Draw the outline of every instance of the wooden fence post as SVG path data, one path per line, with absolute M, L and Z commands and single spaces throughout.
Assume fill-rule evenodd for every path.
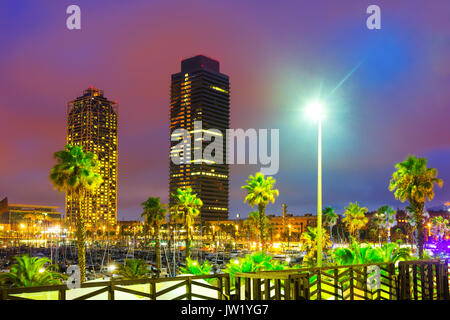
M 237 276 L 235 278 L 235 292 L 236 298 L 237 300 L 241 300 L 241 278 Z
M 434 285 L 433 284 L 433 264 L 431 263 L 429 263 L 427 264 L 428 268 L 428 296 L 429 300 L 433 300 Z
M 108 300 L 113 300 L 115 299 L 114 292 L 114 285 L 112 281 L 111 281 L 108 286 Z
M 354 279 L 353 271 L 353 267 L 350 267 L 349 270 L 349 277 L 350 285 L 349 283 L 350 293 L 350 300 L 354 300 L 354 286 L 353 277 Z
M 192 300 L 192 279 L 193 278 L 189 277 L 188 278 L 186 281 L 186 299 L 188 300 Z M 221 299 L 220 295 L 222 294 L 219 291 L 219 299 Z
M 245 278 L 244 288 L 245 290 L 245 300 L 251 300 L 251 285 L 250 280 L 249 278 Z
M 252 280 L 253 292 L 252 296 L 252 300 L 260 300 L 261 286 L 260 279 L 254 278 Z
M 322 291 L 321 278 L 321 269 L 319 268 L 317 272 L 317 300 L 322 300 L 322 296 L 321 289 Z
M 149 299 L 156 300 L 156 282 L 152 281 L 151 283 L 150 281 L 150 290 L 151 298 Z
M 395 274 L 395 265 L 396 264 L 392 263 L 388 265 L 389 279 L 389 299 L 392 300 L 393 300 L 394 292 L 396 293 L 396 299 L 398 299 L 398 284 L 397 279 L 398 279 Z M 395 292 L 394 290 L 395 288 Z
M 338 268 L 335 268 L 333 272 L 333 280 L 335 288 L 334 289 L 335 296 L 335 300 L 339 300 L 339 273 Z
M 290 300 L 291 298 L 291 277 L 292 276 L 288 275 L 287 280 L 286 278 L 284 284 L 285 300 Z
M 62 288 L 58 290 L 58 300 L 66 300 L 66 289 L 64 288 Z
M 230 275 L 228 274 L 226 274 L 225 279 L 225 289 L 224 287 L 226 297 L 228 298 L 226 299 L 231 299 L 230 293 L 231 295 L 230 282 Z
M 275 300 L 281 300 L 281 283 L 280 279 L 276 279 L 274 280 L 275 282 Z
M 265 279 L 264 282 L 264 299 L 266 300 L 270 300 L 270 279 Z

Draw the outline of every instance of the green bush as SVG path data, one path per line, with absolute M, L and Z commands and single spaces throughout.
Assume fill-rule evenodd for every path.
M 369 244 L 361 244 L 355 241 L 354 241 L 349 248 L 337 248 L 333 249 L 331 254 L 334 264 L 339 265 L 351 265 L 375 263 L 394 263 L 398 261 L 411 260 L 412 256 L 409 248 L 401 248 L 399 243 L 386 243 L 381 247 L 374 247 Z
M 41 286 L 61 284 L 63 280 L 67 279 L 67 275 L 56 272 L 57 266 L 51 264 L 50 259 L 46 258 L 29 257 L 27 254 L 22 256 L 15 256 L 16 263 L 12 265 L 9 272 L 0 274 L 0 285 L 8 287 L 26 287 Z
M 119 265 L 119 267 L 115 273 L 119 276 L 117 277 L 122 280 L 141 279 L 150 277 L 153 273 L 148 267 L 145 261 L 141 259 L 127 259 L 124 264 Z
M 212 265 L 210 264 L 208 260 L 206 260 L 201 264 L 196 260 L 190 259 L 192 258 L 187 258 L 186 261 L 186 267 L 180 267 L 179 271 L 183 274 L 204 275 L 212 274 L 211 273 Z
M 253 272 L 262 271 L 281 270 L 290 269 L 290 268 L 287 262 L 281 262 L 277 260 L 274 260 L 272 256 L 261 251 L 246 255 L 244 258 L 236 258 L 229 261 L 224 272 L 229 273 L 230 275 L 231 284 L 234 285 L 236 272 L 237 273 Z
M 192 258 L 187 258 L 186 261 L 186 267 L 180 267 L 179 269 L 181 274 L 192 274 L 197 276 L 198 275 L 207 275 L 211 274 L 211 272 L 212 266 L 208 260 L 206 260 L 201 264 L 196 260 L 190 259 Z M 216 283 L 216 279 L 205 279 L 205 281 L 212 284 Z

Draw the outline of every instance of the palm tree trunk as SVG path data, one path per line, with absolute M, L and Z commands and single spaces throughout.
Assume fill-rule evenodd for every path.
M 156 234 L 155 244 L 156 258 L 157 277 L 159 277 L 161 272 L 161 256 L 160 237 L 160 232 L 159 227 L 157 227 Z
M 262 245 L 262 251 L 265 252 L 265 228 L 264 224 L 265 212 L 265 206 L 261 204 L 258 206 L 259 212 L 259 224 L 260 234 L 260 238 Z
M 82 198 L 83 197 L 79 196 L 79 212 L 77 220 L 77 249 L 78 263 L 80 271 L 80 282 L 83 283 L 86 278 L 86 264 L 85 257 L 86 253 L 85 240 L 86 236 L 85 235 L 85 228 L 84 213 L 82 209 Z
M 424 231 L 423 210 L 423 205 L 418 205 L 416 208 L 418 209 L 415 211 L 417 227 L 417 237 L 416 239 L 419 257 L 421 259 L 423 259 L 423 255 L 424 235 Z
M 191 253 L 190 248 L 190 230 L 189 226 L 186 225 L 186 230 L 187 228 L 186 235 L 186 239 L 185 256 L 186 261 L 189 257 L 190 258 Z
M 420 259 L 423 259 L 423 244 L 424 246 L 423 232 L 424 230 L 423 223 L 418 223 L 417 226 L 417 236 L 416 234 L 417 239 L 416 239 L 418 254 Z

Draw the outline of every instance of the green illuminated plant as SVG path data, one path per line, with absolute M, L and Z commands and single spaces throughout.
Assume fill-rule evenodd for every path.
M 336 248 L 332 250 L 332 256 L 333 262 L 337 265 L 351 265 L 375 263 L 394 263 L 398 261 L 410 260 L 412 258 L 411 253 L 409 248 L 401 248 L 399 243 L 386 243 L 381 247 L 374 247 L 369 244 L 361 244 L 355 241 L 354 241 L 349 248 Z
M 286 262 L 281 262 L 275 259 L 270 255 L 262 251 L 261 251 L 246 255 L 244 258 L 239 258 L 231 259 L 226 266 L 225 272 L 230 274 L 231 283 L 234 285 L 234 281 L 236 273 L 241 273 L 262 271 L 281 270 L 288 269 L 290 268 Z
M 14 257 L 16 261 L 16 263 L 12 265 L 9 272 L 0 274 L 0 283 L 12 287 L 27 287 L 51 285 L 61 284 L 63 279 L 68 279 L 66 275 L 56 272 L 57 266 L 51 264 L 50 259 L 46 258 L 29 257 L 28 255 Z
M 124 264 L 121 264 L 115 273 L 119 275 L 119 279 L 127 280 L 136 279 L 148 278 L 152 273 L 152 271 L 148 269 L 148 267 L 145 261 L 141 259 L 127 259 Z

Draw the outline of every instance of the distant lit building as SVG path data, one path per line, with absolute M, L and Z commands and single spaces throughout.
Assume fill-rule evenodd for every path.
M 287 214 L 284 216 L 267 215 L 269 228 L 266 232 L 267 239 L 280 240 L 286 240 L 290 229 L 292 239 L 298 239 L 302 233 L 307 231 L 307 227 L 316 227 L 317 223 L 317 217 L 310 214 L 301 215 L 297 216 L 292 214 Z M 208 226 L 212 227 L 214 226 L 215 231 L 218 231 L 226 233 L 238 234 L 245 237 L 245 233 L 249 231 L 246 225 L 246 219 L 238 219 L 236 220 L 214 221 L 208 221 Z
M 230 93 L 229 76 L 220 73 L 219 62 L 204 56 L 200 55 L 181 61 L 181 72 L 172 75 L 171 88 L 170 133 L 177 129 L 186 129 L 191 135 L 191 144 L 189 151 L 192 155 L 190 163 L 175 164 L 170 161 L 169 196 L 171 205 L 175 204 L 172 195 L 179 188 L 191 187 L 204 203 L 200 214 L 201 220 L 224 220 L 228 219 L 229 195 L 229 167 L 226 163 L 226 131 L 230 126 Z M 201 133 L 210 133 L 209 129 L 216 129 L 220 131 L 220 135 L 223 140 L 223 149 L 217 151 L 219 156 L 223 158 L 223 165 L 207 159 L 194 159 L 195 146 L 194 135 L 194 121 L 202 121 Z M 173 141 L 170 144 L 170 152 L 180 152 L 177 148 L 179 142 Z M 201 142 L 202 154 L 209 142 L 205 143 Z
M 115 225 L 117 220 L 117 181 L 118 175 L 117 171 L 118 165 L 118 107 L 116 103 L 105 98 L 102 90 L 91 87 L 84 91 L 83 95 L 72 101 L 68 105 L 67 117 L 68 121 L 67 143 L 78 146 L 82 146 L 85 152 L 91 152 L 97 155 L 99 163 L 99 173 L 103 179 L 103 183 L 94 191 L 88 194 L 88 198 L 81 203 L 85 208 L 87 213 L 86 220 L 88 228 L 98 228 L 102 225 L 107 227 L 108 229 Z M 66 194 L 66 217 L 70 223 L 74 223 L 79 211 L 79 205 L 76 199 L 70 194 Z
M 301 215 L 297 216 L 292 214 L 286 214 L 285 217 L 281 216 L 277 216 L 271 215 L 268 216 L 269 222 L 272 226 L 272 231 L 275 239 L 279 239 L 277 238 L 283 239 L 287 237 L 289 232 L 296 235 L 300 235 L 307 230 L 308 227 L 316 227 L 317 223 L 317 217 L 310 214 Z
M 141 234 L 144 230 L 144 223 L 143 221 L 131 220 L 124 220 L 122 221 L 117 221 L 117 227 L 118 234 L 123 235 L 134 235 Z
M 22 229 L 28 229 L 32 228 L 36 229 L 43 224 L 49 226 L 61 224 L 61 213 L 58 211 L 59 207 L 55 206 L 21 204 L 12 204 L 8 202 L 8 197 L 0 201 L 0 231 L 19 231 Z

